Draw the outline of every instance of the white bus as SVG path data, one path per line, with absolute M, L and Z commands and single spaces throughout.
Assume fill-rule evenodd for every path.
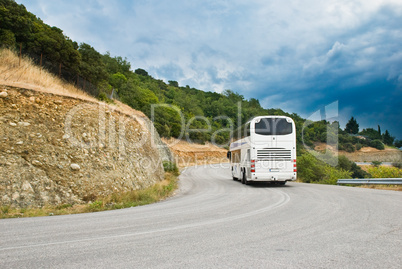
M 296 158 L 296 130 L 294 121 L 290 118 L 285 116 L 260 116 L 254 118 L 241 127 L 238 131 L 234 133 L 233 137 L 239 139 L 231 143 L 228 154 L 231 164 L 231 171 L 233 180 L 240 180 L 244 185 L 254 181 L 275 182 L 283 185 L 288 181 L 292 181 L 296 180 L 297 173 Z

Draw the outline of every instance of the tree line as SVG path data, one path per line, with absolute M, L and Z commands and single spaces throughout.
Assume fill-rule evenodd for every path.
M 388 130 L 383 133 L 382 134 L 380 125 L 378 125 L 377 131 L 373 128 L 366 128 L 359 132 L 359 125 L 354 117 L 351 117 L 346 126 L 344 131 L 349 134 L 360 139 L 359 143 L 360 141 L 364 145 L 368 145 L 374 147 L 378 149 L 384 149 L 384 145 L 393 146 L 398 147 L 398 148 L 402 147 L 402 140 L 397 140 L 390 134 Z
M 353 151 L 363 146 L 371 146 L 380 147 L 378 143 L 389 145 L 400 145 L 400 141 L 394 139 L 387 130 L 384 134 L 374 132 L 370 127 L 358 133 L 369 138 L 365 140 L 349 134 L 356 134 L 356 123 L 354 117 L 349 121 L 344 130 L 340 129 L 338 122 L 319 121 L 304 127 L 306 120 L 295 113 L 287 113 L 277 108 L 263 108 L 257 99 L 253 98 L 247 99 L 242 95 L 231 90 L 226 90 L 222 93 L 202 91 L 189 86 L 180 86 L 178 82 L 173 80 L 166 82 L 153 78 L 146 70 L 139 68 L 132 72 L 131 65 L 126 58 L 112 56 L 108 53 L 102 54 L 90 45 L 85 43 L 78 44 L 65 35 L 61 29 L 47 25 L 33 14 L 27 11 L 25 7 L 12 0 L 0 0 L 0 42 L 2 46 L 21 51 L 29 55 L 43 55 L 47 61 L 56 64 L 61 64 L 70 71 L 86 79 L 98 89 L 96 96 L 103 101 L 112 102 L 109 98 L 113 91 L 117 92 L 121 101 L 153 118 L 155 127 L 162 137 L 185 137 L 195 142 L 202 143 L 212 140 L 219 145 L 229 145 L 231 131 L 251 118 L 260 115 L 285 115 L 293 118 L 296 124 L 299 155 L 303 153 L 303 144 L 312 145 L 316 142 L 328 142 L 338 134 L 339 138 L 339 148 L 349 151 Z M 238 110 L 239 103 L 242 108 Z

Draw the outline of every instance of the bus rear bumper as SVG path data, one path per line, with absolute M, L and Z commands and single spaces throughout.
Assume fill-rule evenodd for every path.
M 296 173 L 292 172 L 288 172 L 290 173 L 272 173 L 256 174 L 252 174 L 250 179 L 248 179 L 249 181 L 266 182 L 276 182 L 291 181 L 295 181 L 297 177 Z

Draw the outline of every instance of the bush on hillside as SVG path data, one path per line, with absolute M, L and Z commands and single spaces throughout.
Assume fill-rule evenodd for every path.
M 306 183 L 317 182 L 321 180 L 325 175 L 324 166 L 315 157 L 308 153 L 305 153 L 297 159 L 298 177 L 301 181 Z
M 98 99 L 101 101 L 108 103 L 113 103 L 113 100 L 109 98 L 106 94 L 107 93 L 102 92 L 98 95 Z
M 329 166 L 325 166 L 324 169 L 326 176 L 319 182 L 317 183 L 336 185 L 338 179 L 347 179 L 351 178 L 351 174 L 352 172 L 346 170 L 340 169 L 338 169 L 334 167 Z
M 380 166 L 382 163 L 383 162 L 377 161 L 373 161 L 371 164 L 376 167 Z
M 339 149 L 342 150 L 343 150 L 350 153 L 350 152 L 354 152 L 355 151 L 355 147 L 354 146 L 351 142 L 348 142 L 344 144 L 339 144 Z
M 366 172 L 353 162 L 349 160 L 346 156 L 342 155 L 340 155 L 338 159 L 338 163 L 337 167 L 346 171 L 350 171 L 352 174 L 351 173 L 352 178 L 369 178 L 370 176 L 370 174 Z
M 384 143 L 383 145 L 382 141 L 378 140 L 374 140 L 370 142 L 369 145 L 370 146 L 380 150 L 384 150 L 385 148 Z
M 164 160 L 163 165 L 165 172 L 173 172 L 174 174 L 178 174 L 179 172 L 179 170 L 176 164 L 176 163 L 171 162 L 167 161 L 165 161 Z
M 321 160 L 317 159 L 312 155 L 308 153 L 304 153 L 303 155 L 299 157 L 297 161 L 298 165 L 298 177 L 300 181 L 308 183 L 334 184 L 336 184 L 338 179 L 347 179 L 352 177 L 352 172 L 339 167 L 334 167 L 329 165 Z M 328 157 L 327 155 L 323 158 Z

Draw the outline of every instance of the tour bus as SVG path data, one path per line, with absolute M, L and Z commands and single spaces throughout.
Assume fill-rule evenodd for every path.
M 290 118 L 285 116 L 258 116 L 249 121 L 235 132 L 232 137 L 237 140 L 231 143 L 228 154 L 231 164 L 231 171 L 233 180 L 240 180 L 244 185 L 254 181 L 273 182 L 283 185 L 288 181 L 292 181 L 296 180 L 297 171 L 296 160 L 296 130 L 294 121 Z

